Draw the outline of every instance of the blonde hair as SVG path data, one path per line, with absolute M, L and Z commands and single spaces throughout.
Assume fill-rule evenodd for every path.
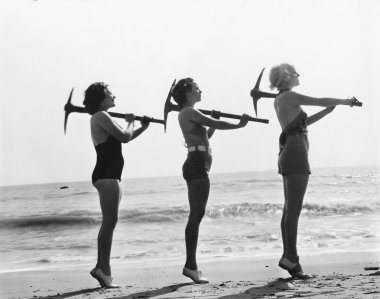
M 270 71 L 269 77 L 270 85 L 270 89 L 272 89 L 276 88 L 279 90 L 287 89 L 287 83 L 290 81 L 291 77 L 291 72 L 295 72 L 295 67 L 287 63 L 283 63 L 272 67 Z

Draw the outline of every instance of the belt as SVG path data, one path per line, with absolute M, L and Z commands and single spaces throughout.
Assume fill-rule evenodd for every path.
M 188 147 L 188 152 L 199 151 L 211 153 L 211 147 L 207 146 L 199 145 L 195 145 L 197 146 L 192 146 Z

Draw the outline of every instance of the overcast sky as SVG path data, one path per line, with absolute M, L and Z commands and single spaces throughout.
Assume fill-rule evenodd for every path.
M 375 0 L 262 1 L 234 0 L 137 0 L 133 1 L 117 0 L 2 0 L 0 4 L 0 86 L 1 92 L 0 185 L 79 181 L 89 181 L 97 157 L 90 138 L 89 115 L 74 113 L 69 116 L 67 135 L 63 133 L 64 107 L 71 89 L 75 87 L 72 103 L 82 107 L 83 93 L 87 86 L 96 81 L 105 81 L 116 96 L 116 107 L 111 111 L 163 118 L 163 107 L 170 85 L 175 78 L 194 77 L 202 90 L 202 101 L 197 107 L 239 114 L 246 113 L 254 116 L 252 101 L 249 94 L 261 69 L 266 68 L 261 86 L 262 90 L 269 91 L 268 72 L 273 65 L 284 62 L 294 64 L 300 76 L 301 85 L 294 90 L 310 96 L 343 98 L 355 96 L 365 104 L 360 108 L 338 107 L 324 119 L 309 127 L 311 168 L 322 167 L 380 164 L 379 117 L 379 95 L 380 43 L 378 34 L 380 9 L 380 2 Z M 259 117 L 270 119 L 270 124 L 250 123 L 243 130 L 217 131 L 211 141 L 214 157 L 212 172 L 254 171 L 268 169 L 276 170 L 280 129 L 273 107 L 273 99 L 261 99 L 259 103 Z M 177 120 L 177 112 L 170 112 L 168 120 L 168 127 L 166 135 L 161 124 L 152 124 L 143 135 L 123 147 L 125 162 L 123 178 L 180 175 L 186 152 Z M 308 115 L 317 112 L 318 108 L 304 107 Z

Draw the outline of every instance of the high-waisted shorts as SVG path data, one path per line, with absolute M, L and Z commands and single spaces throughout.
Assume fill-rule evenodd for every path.
M 278 162 L 278 170 L 279 174 L 285 175 L 292 174 L 311 174 L 308 158 L 309 143 L 307 134 L 303 133 L 296 133 L 291 135 L 287 135 L 285 144 L 279 155 Z
M 208 176 L 212 163 L 212 157 L 211 153 L 203 151 L 192 151 L 194 152 L 189 152 L 187 158 L 182 167 L 183 177 L 187 182 L 197 179 L 209 177 Z

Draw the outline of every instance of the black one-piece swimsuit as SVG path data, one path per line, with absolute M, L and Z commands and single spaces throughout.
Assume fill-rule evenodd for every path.
M 116 179 L 121 180 L 121 175 L 123 168 L 124 164 L 124 160 L 122 154 L 122 146 L 120 141 L 113 137 L 109 136 L 106 141 L 94 147 L 97 153 L 97 162 L 92 174 L 92 183 L 94 184 L 97 180 L 102 179 Z

